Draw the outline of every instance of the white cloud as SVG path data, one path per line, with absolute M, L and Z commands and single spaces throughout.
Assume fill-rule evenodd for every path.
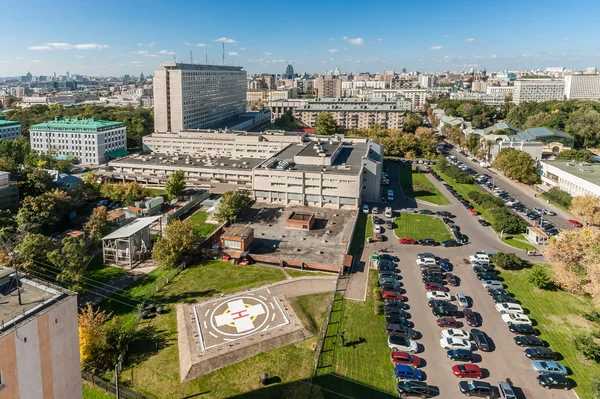
M 213 40 L 214 42 L 231 43 L 237 43 L 237 41 L 236 40 L 225 37 L 223 37 Z
M 498 58 L 497 55 L 491 55 L 490 58 L 494 59 Z
M 240 54 L 237 52 L 228 52 L 228 55 L 231 56 L 237 56 Z
M 380 41 L 384 41 L 384 39 L 382 38 L 378 38 L 375 40 L 382 42 Z
M 356 38 L 350 38 L 345 36 L 341 38 L 353 46 L 361 46 L 365 44 L 365 41 L 361 38 L 360 37 Z
M 474 42 L 475 40 L 475 38 L 469 38 L 465 39 L 465 42 Z
M 443 49 L 442 48 L 442 46 L 438 45 L 434 46 L 433 46 L 428 49 L 434 51 L 435 51 Z
M 34 63 L 42 63 L 45 61 L 41 60 L 34 60 L 30 62 Z
M 23 58 L 21 57 L 16 57 L 17 60 L 23 60 Z
M 203 43 L 199 43 L 195 45 L 198 47 L 209 47 L 209 46 Z
M 44 43 L 43 45 L 33 46 L 28 47 L 29 50 L 39 51 L 50 50 L 71 50 L 75 49 L 82 50 L 97 50 L 109 48 L 109 46 L 105 44 L 90 44 L 92 43 L 84 44 L 80 44 L 58 43 Z
M 158 56 L 157 54 L 149 53 L 150 54 L 146 54 L 143 56 L 148 57 L 158 57 Z
M 184 45 L 188 46 L 192 46 L 193 45 L 189 42 L 185 42 Z
M 76 55 L 74 56 L 80 59 L 84 59 L 86 57 L 82 55 Z
M 144 63 L 141 61 L 132 61 L 129 63 L 134 64 L 139 64 L 137 65 L 142 64 Z
M 332 53 L 337 53 L 340 51 L 334 48 L 332 48 L 327 50 L 329 51 L 327 52 Z
M 141 50 L 133 52 L 133 54 L 145 55 L 149 53 L 147 50 Z
M 247 47 L 243 47 L 238 49 L 241 51 L 246 51 L 251 49 Z
M 158 54 L 165 55 L 172 55 L 176 53 L 174 51 L 162 50 L 158 52 L 160 53 Z
M 571 39 L 568 38 L 564 38 L 561 40 L 565 41 L 569 41 Z
M 138 42 L 137 46 L 141 47 L 145 45 L 143 43 L 139 43 Z
M 248 61 L 249 63 L 262 62 L 265 60 L 261 58 L 262 59 L 248 59 Z
M 333 61 L 334 61 L 334 58 L 331 58 L 328 60 Z
M 270 52 L 264 52 L 263 54 L 267 56 L 271 56 L 273 54 Z
M 0 61 L 0 64 L 12 64 L 12 61 Z
M 147 45 L 150 47 L 154 47 L 155 43 L 154 41 L 151 42 Z
M 337 39 L 333 38 L 329 38 L 329 41 L 334 41 Z

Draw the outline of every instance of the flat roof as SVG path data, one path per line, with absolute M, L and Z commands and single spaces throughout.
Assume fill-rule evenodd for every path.
M 51 130 L 74 131 L 78 131 L 95 132 L 113 129 L 119 127 L 125 127 L 124 123 L 103 120 L 99 120 L 94 118 L 64 118 L 56 117 L 55 119 L 30 126 L 30 130 Z
M 266 158 L 239 158 L 221 157 L 193 156 L 179 155 L 179 156 L 157 153 L 150 155 L 138 155 L 134 154 L 129 156 L 119 158 L 109 162 L 109 166 L 121 166 L 131 165 L 143 167 L 159 166 L 163 165 L 171 169 L 176 167 L 185 168 L 206 168 L 236 170 L 250 170 L 264 162 Z
M 130 223 L 119 229 L 104 237 L 103 236 L 103 240 L 123 238 L 129 237 L 146 227 L 150 226 L 153 223 L 163 216 L 159 216 L 145 217 L 136 219 Z
M 592 183 L 596 185 L 600 185 L 600 163 L 589 163 L 574 161 L 553 160 L 549 161 L 545 160 L 540 162 L 557 168 L 564 172 L 568 173 L 572 175 Z
M 20 122 L 18 121 L 6 120 L 6 117 L 4 116 L 0 116 L 0 128 L 4 127 L 13 126 L 20 126 Z

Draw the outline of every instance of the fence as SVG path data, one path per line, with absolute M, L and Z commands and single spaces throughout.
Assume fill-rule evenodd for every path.
M 106 380 L 101 377 L 91 373 L 85 372 L 81 372 L 82 379 L 89 382 L 95 386 L 101 389 L 106 392 L 116 396 L 116 387 L 114 383 Z M 146 397 L 140 394 L 121 384 L 119 384 L 119 397 L 122 399 L 147 399 Z
M 326 317 L 320 331 L 319 338 L 316 345 L 316 352 L 313 366 L 313 370 L 312 377 L 316 377 L 317 371 L 321 357 L 321 353 L 323 349 L 326 336 L 333 308 L 334 303 L 337 295 L 337 289 L 340 277 L 339 273 L 336 280 L 336 290 L 332 292 L 329 302 L 327 306 Z

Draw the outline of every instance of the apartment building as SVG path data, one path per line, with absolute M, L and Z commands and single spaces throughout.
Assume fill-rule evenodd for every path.
M 9 209 L 15 212 L 18 210 L 19 204 L 19 187 L 17 183 L 10 180 L 10 172 L 0 171 L 0 210 L 5 210 Z
M 513 94 L 514 90 L 514 86 L 488 86 L 486 89 L 486 94 L 495 95 L 503 95 L 505 96 L 509 94 Z
M 314 92 L 315 86 L 315 79 L 302 79 L 296 78 L 298 79 L 294 79 L 293 85 L 297 88 L 297 93 L 300 94 L 311 94 Z
M 402 99 L 408 101 L 412 104 L 412 111 L 418 111 L 423 110 L 426 102 L 427 90 L 425 89 L 374 89 L 371 94 L 373 98 L 396 99 Z
M 17 137 L 21 136 L 21 127 L 20 122 L 14 121 L 6 120 L 5 116 L 0 116 L 0 140 L 9 139 L 13 139 Z
M 27 276 L 19 275 L 19 280 L 12 269 L 0 267 L 0 335 L 0 399 L 29 398 L 64 398 L 75 399 L 82 398 L 78 328 L 77 295 L 71 292 Z M 21 286 L 17 289 L 18 280 Z
M 437 77 L 433 75 L 429 75 L 423 74 L 419 76 L 418 81 L 420 87 L 426 89 L 430 89 L 436 86 L 437 82 Z
M 57 117 L 53 120 L 30 126 L 30 138 L 31 148 L 39 153 L 51 153 L 58 156 L 71 156 L 79 159 L 81 163 L 89 165 L 99 165 L 107 162 L 109 158 L 125 155 L 127 152 L 125 123 L 100 120 L 92 118 L 61 118 Z
M 303 106 L 307 104 L 309 100 L 307 99 L 286 99 L 288 100 L 272 101 L 268 102 L 266 105 L 269 109 L 271 113 L 272 121 L 280 117 L 284 114 L 291 111 L 292 113 L 295 108 Z
M 327 112 L 331 114 L 338 125 L 347 129 L 365 129 L 375 125 L 385 128 L 398 130 L 402 128 L 404 116 L 412 109 L 412 104 L 407 101 L 388 99 L 364 99 L 343 98 L 339 99 L 317 99 L 310 101 L 305 105 L 294 109 L 294 116 L 303 123 L 311 127 L 315 127 L 317 117 L 322 113 Z
M 450 98 L 454 100 L 464 100 L 479 101 L 484 103 L 488 105 L 501 105 L 505 103 L 505 94 L 491 94 L 483 93 L 461 92 L 457 93 L 450 93 Z
M 524 79 L 522 80 L 516 80 L 514 84 L 513 101 L 517 105 L 522 102 L 540 102 L 554 100 L 563 100 L 565 97 L 565 80 L 545 79 Z
M 564 77 L 565 87 L 565 96 L 567 100 L 572 99 L 579 99 L 596 100 L 600 99 L 600 75 L 596 74 L 577 74 L 573 75 L 567 75 Z
M 227 125 L 229 119 L 234 119 L 246 111 L 246 72 L 240 67 L 232 66 L 174 63 L 164 63 L 161 70 L 155 70 L 153 81 L 155 131 L 164 132 L 178 132 L 189 129 L 218 127 L 223 124 Z
M 326 78 L 321 77 L 316 79 L 315 78 L 314 89 L 318 98 L 337 98 L 342 97 L 342 80 L 338 78 L 324 77 Z
M 274 101 L 285 100 L 289 98 L 295 98 L 297 95 L 297 88 L 287 88 L 289 89 L 267 90 L 248 90 L 246 95 L 247 103 L 251 104 L 254 102 L 267 102 Z

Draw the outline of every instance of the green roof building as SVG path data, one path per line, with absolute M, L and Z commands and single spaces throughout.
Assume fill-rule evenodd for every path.
M 40 153 L 51 153 L 60 157 L 73 157 L 79 160 L 82 164 L 99 165 L 107 162 L 112 158 L 127 155 L 126 138 L 126 127 L 124 123 L 87 118 L 58 118 L 30 126 L 30 140 L 32 149 Z
M 20 122 L 16 121 L 7 120 L 4 116 L 0 115 L 0 140 L 7 139 L 13 139 L 17 137 L 21 136 L 21 127 Z

